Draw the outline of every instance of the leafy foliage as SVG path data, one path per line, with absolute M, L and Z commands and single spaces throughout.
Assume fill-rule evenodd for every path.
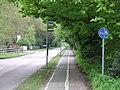
M 32 45 L 35 45 L 36 41 L 35 35 L 36 33 L 35 34 L 35 29 L 33 25 L 32 24 L 29 28 L 28 26 L 28 31 L 27 29 L 25 36 L 24 34 L 25 39 L 26 37 Z
M 120 52 L 119 55 L 118 54 L 116 58 L 115 56 L 113 63 L 112 62 L 112 67 L 108 69 L 111 76 L 116 77 L 120 77 L 120 57 L 119 59 L 120 55 Z
M 81 56 L 77 54 L 78 52 L 75 53 L 76 55 L 77 62 L 79 66 L 80 64 L 80 66 L 84 71 L 85 72 L 88 74 L 90 82 L 91 82 L 92 88 L 94 90 L 119 90 L 120 88 L 119 83 L 120 85 L 120 78 L 113 78 L 107 75 L 104 75 L 104 78 L 102 77 L 101 72 L 101 65 L 100 64 L 95 62 L 95 64 L 93 63 L 90 64 L 85 60 L 80 57 Z M 95 65 L 96 64 L 98 65 Z M 105 72 L 106 74 L 106 71 Z
M 101 57 L 100 59 L 101 53 L 101 38 L 99 38 L 97 33 L 100 28 L 103 27 L 107 27 L 110 32 L 108 37 L 105 41 L 105 53 L 106 59 L 105 57 L 107 64 L 105 65 L 111 64 L 112 61 L 113 63 L 113 58 L 111 57 L 115 56 L 116 53 L 114 52 L 119 52 L 120 47 L 120 29 L 119 31 L 120 26 L 119 24 L 120 12 L 119 8 L 120 8 L 119 4 L 120 2 L 119 0 L 70 0 L 72 1 L 66 0 L 21 0 L 8 0 L 15 3 L 19 6 L 20 5 L 21 6 L 21 10 L 20 11 L 23 15 L 24 16 L 33 16 L 37 18 L 41 17 L 44 21 L 48 20 L 52 20 L 57 22 L 57 23 L 61 24 L 63 35 L 66 40 L 70 45 L 81 53 L 83 59 L 85 59 L 89 61 L 89 63 L 98 62 L 100 63 L 101 61 Z
M 1 1 L 0 2 L 0 48 L 1 46 L 3 49 L 3 45 L 1 45 L 2 44 L 6 44 L 7 42 L 7 45 L 14 43 L 16 43 L 17 39 L 16 41 L 17 36 L 16 38 L 17 35 L 21 35 L 22 38 L 27 38 L 29 41 L 31 46 L 32 45 L 39 45 L 37 46 L 42 45 L 47 43 L 45 43 L 46 39 L 46 33 L 45 28 L 46 30 L 45 24 L 43 24 L 42 19 L 36 19 L 33 17 L 24 17 L 24 19 L 20 13 L 18 13 L 18 9 L 19 11 L 20 7 L 13 6 L 15 5 L 12 3 L 4 2 L 7 0 L 3 0 Z M 53 34 L 54 33 L 50 33 L 49 35 L 49 39 L 50 43 L 51 44 L 54 38 L 55 38 Z M 38 35 L 40 32 L 44 32 L 44 34 L 40 36 Z
M 26 38 L 23 38 L 21 39 L 16 43 L 22 46 L 28 46 L 28 49 L 31 45 L 30 41 Z

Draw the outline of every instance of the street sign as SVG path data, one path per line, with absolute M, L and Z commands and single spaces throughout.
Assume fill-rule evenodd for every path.
M 47 24 L 47 31 L 50 32 L 54 31 L 55 23 L 54 21 L 48 21 Z
M 109 32 L 107 28 L 101 28 L 98 32 L 99 37 L 104 38 L 106 38 L 108 36 Z
M 48 32 L 53 32 L 54 31 L 55 23 L 54 21 L 47 21 L 46 24 L 46 30 L 47 28 L 46 35 L 46 52 L 47 50 L 46 55 L 46 68 L 48 68 L 48 60 L 49 48 L 48 37 L 49 39 L 48 34 Z
M 53 32 L 55 30 L 53 29 L 48 29 L 48 32 Z
M 107 28 L 101 28 L 98 32 L 99 37 L 103 38 L 102 39 L 102 78 L 104 75 L 104 38 L 106 38 L 108 36 L 109 32 Z

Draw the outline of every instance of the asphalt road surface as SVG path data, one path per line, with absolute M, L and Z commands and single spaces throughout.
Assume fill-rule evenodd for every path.
M 72 52 L 72 50 L 67 50 L 59 62 L 59 65 L 58 63 L 57 67 L 53 73 L 51 77 L 45 85 L 39 90 L 91 90 L 87 77 L 87 75 L 80 70 L 76 64 L 75 58 Z
M 12 90 L 18 86 L 20 84 L 28 77 L 32 74 L 36 72 L 36 70 L 40 69 L 42 67 L 46 64 L 46 51 L 37 52 L 37 51 L 33 54 L 27 55 L 19 57 L 8 59 L 0 60 L 0 90 Z M 60 52 L 60 48 L 56 48 L 56 49 L 49 50 L 49 61 L 54 57 Z

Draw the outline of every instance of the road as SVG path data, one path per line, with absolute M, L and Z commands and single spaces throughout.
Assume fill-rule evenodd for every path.
M 48 81 L 40 90 L 91 90 L 88 79 L 86 74 L 81 71 L 83 70 L 80 70 L 76 64 L 75 58 L 72 52 L 72 50 L 67 50 L 64 55 L 59 62 L 59 65 L 58 63 L 57 67 L 53 73 L 51 77 Z
M 12 90 L 18 86 L 20 84 L 28 77 L 34 73 L 39 69 L 45 65 L 46 63 L 46 51 L 37 52 L 37 51 L 33 54 L 27 55 L 19 57 L 8 59 L 0 60 L 0 90 Z M 49 61 L 60 52 L 60 49 L 58 48 L 50 50 L 49 51 L 49 57 L 48 59 Z

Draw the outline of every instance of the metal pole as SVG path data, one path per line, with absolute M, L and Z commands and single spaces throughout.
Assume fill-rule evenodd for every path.
M 104 39 L 102 39 L 102 77 L 104 77 Z
M 62 50 L 61 45 L 62 47 L 61 41 L 60 39 L 60 55 L 61 57 L 61 52 Z
M 49 48 L 48 43 L 48 22 L 46 22 L 46 30 L 47 28 L 46 35 L 46 52 L 47 50 L 46 55 L 46 68 L 48 68 L 48 52 Z
M 61 43 L 62 39 L 61 35 L 62 35 L 60 30 L 60 57 L 61 55 Z

